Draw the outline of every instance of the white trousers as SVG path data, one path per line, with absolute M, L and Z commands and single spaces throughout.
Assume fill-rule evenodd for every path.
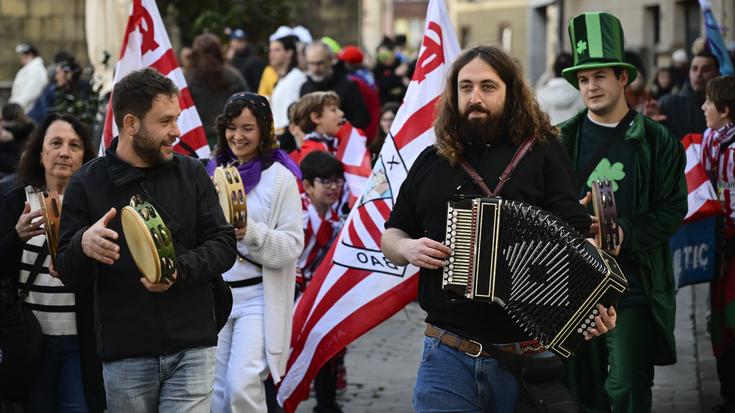
M 265 351 L 263 314 L 236 315 L 230 317 L 218 336 L 212 409 L 212 413 L 234 413 L 238 412 L 259 413 L 267 413 L 267 407 L 263 382 L 268 376 L 268 370 Z

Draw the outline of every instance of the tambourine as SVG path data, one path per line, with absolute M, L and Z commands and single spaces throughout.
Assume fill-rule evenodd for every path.
M 614 194 L 611 182 L 607 180 L 602 181 L 598 180 L 592 183 L 592 197 L 594 213 L 598 219 L 600 228 L 596 238 L 597 243 L 601 250 L 613 251 L 619 247 L 620 243 L 617 220 L 617 212 Z
M 222 207 L 226 220 L 236 228 L 245 228 L 247 223 L 247 209 L 245 189 L 238 170 L 233 166 L 220 166 L 215 169 L 213 177 L 214 181 L 217 186 L 220 205 Z
M 42 194 L 41 207 L 44 223 L 44 227 L 47 239 L 47 243 L 52 262 L 56 267 L 56 258 L 58 251 L 60 227 L 61 200 L 57 191 L 52 191 L 48 192 L 44 191 Z
M 41 217 L 47 241 L 47 245 L 54 267 L 56 264 L 56 258 L 58 250 L 58 244 L 60 229 L 61 200 L 57 191 L 45 191 L 38 190 L 30 186 L 25 189 L 30 204 L 33 210 L 41 210 Z
M 152 283 L 162 283 L 168 281 L 174 282 L 173 274 L 176 272 L 175 252 L 170 231 L 166 227 L 161 217 L 152 204 L 146 201 L 139 195 L 135 195 L 131 198 L 130 205 L 122 208 L 121 216 L 123 230 L 127 244 L 136 265 L 141 273 Z

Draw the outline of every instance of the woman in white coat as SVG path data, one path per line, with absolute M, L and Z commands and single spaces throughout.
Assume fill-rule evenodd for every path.
M 217 412 L 267 412 L 263 381 L 270 375 L 277 384 L 284 373 L 289 352 L 296 267 L 297 260 L 303 248 L 302 212 L 297 182 L 301 172 L 286 153 L 279 149 L 273 130 L 273 119 L 268 102 L 264 97 L 245 91 L 231 96 L 216 121 L 218 143 L 208 167 L 211 176 L 215 167 L 224 164 L 234 164 L 240 173 L 247 195 L 248 218 L 246 230 L 236 230 L 239 259 L 223 277 L 232 289 L 234 302 L 231 314 L 218 339 L 212 411 Z

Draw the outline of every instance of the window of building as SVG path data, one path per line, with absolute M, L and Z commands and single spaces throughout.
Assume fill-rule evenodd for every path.
M 512 30 L 509 24 L 501 24 L 500 27 L 499 36 L 500 44 L 505 51 L 509 53 L 511 52 L 512 40 Z

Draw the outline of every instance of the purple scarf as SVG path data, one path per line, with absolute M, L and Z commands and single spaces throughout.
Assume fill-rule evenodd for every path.
M 258 155 L 253 159 L 244 163 L 237 162 L 229 147 L 225 147 L 225 153 L 217 156 L 210 160 L 207 166 L 207 172 L 212 177 L 217 166 L 234 164 L 240 173 L 246 193 L 248 193 L 260 182 L 262 171 L 268 167 L 274 162 L 279 162 L 284 166 L 300 181 L 302 178 L 301 172 L 299 168 L 283 149 L 274 149 L 271 158 L 271 162 L 264 166 L 261 159 Z

